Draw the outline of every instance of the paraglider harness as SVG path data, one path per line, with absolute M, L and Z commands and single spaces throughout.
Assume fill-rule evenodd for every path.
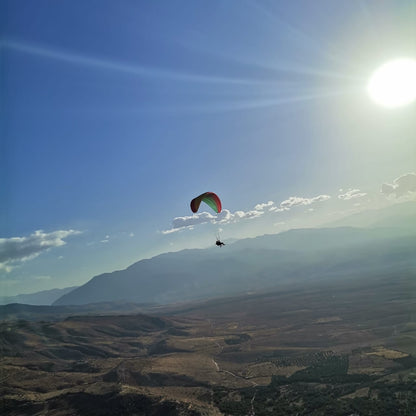
M 218 235 L 217 233 L 216 240 L 216 246 L 220 247 L 224 245 L 226 244 L 222 242 L 221 243 L 220 237 L 219 233 Z

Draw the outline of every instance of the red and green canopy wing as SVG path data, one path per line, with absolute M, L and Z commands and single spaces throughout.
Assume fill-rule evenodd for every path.
M 192 212 L 196 213 L 198 210 L 201 203 L 202 202 L 206 203 L 206 204 L 212 208 L 215 212 L 220 213 L 222 208 L 220 199 L 219 198 L 215 193 L 211 192 L 205 192 L 192 200 L 190 204 Z

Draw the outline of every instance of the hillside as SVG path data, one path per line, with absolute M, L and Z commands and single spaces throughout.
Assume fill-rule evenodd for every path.
M 109 302 L 107 303 L 92 303 L 85 305 L 61 305 L 57 306 L 49 305 L 31 305 L 15 303 L 4 305 L 0 305 L 0 318 L 3 320 L 17 320 L 21 319 L 31 321 L 59 321 L 72 316 L 87 315 L 102 315 L 136 313 L 140 312 L 152 306 L 148 304 L 138 304 L 122 302 Z
M 222 249 L 188 250 L 160 255 L 150 259 L 142 260 L 123 270 L 103 274 L 95 277 L 85 284 L 58 299 L 53 305 L 78 305 L 99 302 L 123 301 L 140 303 L 145 302 L 165 304 L 209 297 L 251 292 L 260 292 L 289 282 L 296 283 L 312 279 L 336 279 L 357 276 L 363 273 L 375 274 L 389 270 L 407 270 L 416 267 L 414 248 L 416 244 L 416 235 L 401 236 L 390 229 L 384 228 L 367 229 L 347 227 L 336 228 L 291 230 L 280 234 L 270 235 L 239 241 Z

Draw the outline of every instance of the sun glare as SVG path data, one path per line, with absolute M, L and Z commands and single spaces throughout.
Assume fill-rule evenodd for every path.
M 368 92 L 371 98 L 378 104 L 382 106 L 391 108 L 398 107 L 408 104 L 416 100 L 416 61 L 409 59 L 398 59 L 384 64 L 375 71 L 371 77 L 367 87 Z

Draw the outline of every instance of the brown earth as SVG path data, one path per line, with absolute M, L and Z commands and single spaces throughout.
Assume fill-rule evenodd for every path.
M 353 286 L 345 291 L 342 284 L 309 287 L 266 294 L 257 294 L 161 308 L 153 311 L 156 315 L 75 316 L 56 322 L 32 322 L 21 320 L 10 320 L 1 322 L 1 410 L 4 415 L 48 415 L 55 416 L 78 415 L 221 415 L 213 396 L 215 388 L 228 389 L 230 398 L 239 397 L 241 389 L 256 389 L 270 384 L 274 375 L 288 377 L 323 360 L 339 356 L 348 356 L 348 374 L 363 374 L 387 377 L 399 374 L 407 378 L 410 370 L 399 361 L 410 357 L 416 337 L 414 300 L 406 294 L 407 287 L 393 280 L 380 286 Z M 362 387 L 344 397 L 359 397 L 368 395 L 366 388 Z M 282 396 L 288 388 L 280 387 Z

